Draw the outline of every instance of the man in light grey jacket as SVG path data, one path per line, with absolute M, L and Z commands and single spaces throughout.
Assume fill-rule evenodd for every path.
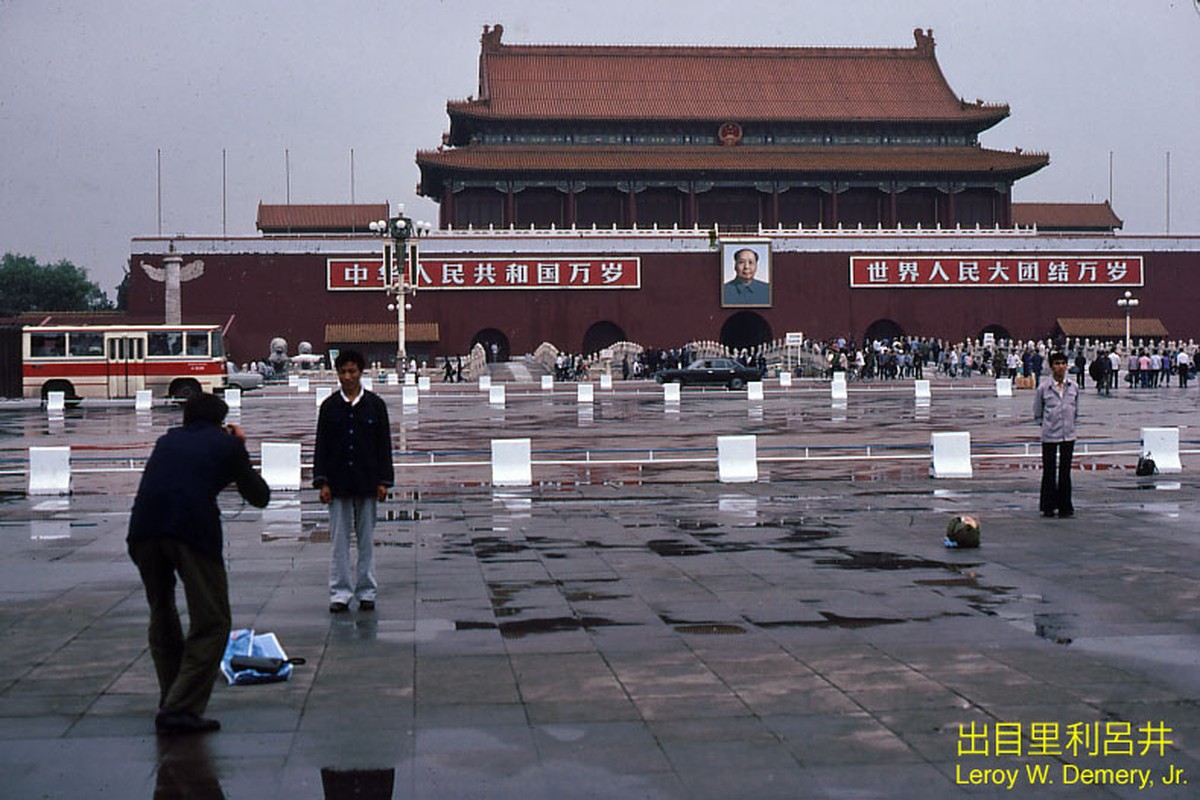
M 1033 411 L 1034 419 L 1041 427 L 1042 459 L 1043 472 L 1040 495 L 1040 510 L 1045 517 L 1052 517 L 1057 513 L 1060 518 L 1072 517 L 1074 512 L 1071 496 L 1071 467 L 1076 436 L 1075 425 L 1078 417 L 1079 387 L 1067 374 L 1068 364 L 1066 356 L 1061 352 L 1055 352 L 1050 357 L 1051 374 L 1035 390 Z

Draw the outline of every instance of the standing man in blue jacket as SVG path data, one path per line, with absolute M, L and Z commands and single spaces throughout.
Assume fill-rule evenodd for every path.
M 1040 510 L 1045 517 L 1052 517 L 1057 513 L 1060 518 L 1072 517 L 1074 512 L 1071 496 L 1071 468 L 1076 435 L 1075 426 L 1078 415 L 1080 389 L 1068 375 L 1067 357 L 1061 352 L 1053 352 L 1050 357 L 1051 375 L 1038 386 L 1035 392 L 1033 409 L 1035 421 L 1041 426 L 1042 460 L 1043 471 L 1040 495 Z
M 183 424 L 159 438 L 145 468 L 132 510 L 127 541 L 128 550 L 139 571 L 150 609 L 149 644 L 161 692 L 155 728 L 162 734 L 198 733 L 219 730 L 219 721 L 203 718 L 227 643 L 232 621 L 228 595 L 228 580 L 222 555 L 223 533 L 216 498 L 223 488 L 234 482 L 243 498 L 258 508 L 269 504 L 270 488 L 252 466 L 245 445 L 245 435 L 238 425 L 223 426 L 228 407 L 222 399 L 207 393 L 189 399 L 183 409 Z M 184 585 L 190 628 L 185 639 L 176 603 L 176 575 Z
M 323 401 L 319 411 L 314 453 L 313 486 L 319 490 L 321 502 L 329 506 L 331 539 L 333 550 L 329 581 L 331 613 L 345 613 L 356 598 L 361 611 L 374 610 L 378 588 L 373 568 L 373 538 L 377 503 L 385 500 L 394 480 L 390 424 L 386 403 L 376 394 L 363 388 L 361 382 L 366 359 L 354 349 L 340 352 L 335 364 L 341 390 Z M 357 562 L 352 572 L 350 561 L 350 539 L 353 534 L 357 550 Z

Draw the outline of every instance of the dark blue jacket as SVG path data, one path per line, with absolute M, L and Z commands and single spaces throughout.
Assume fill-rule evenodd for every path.
M 313 465 L 313 486 L 318 488 L 328 483 L 334 496 L 375 496 L 379 485 L 390 486 L 394 485 L 394 474 L 390 425 L 386 403 L 376 393 L 363 389 L 360 401 L 354 405 L 346 402 L 339 390 L 322 402 L 318 416 Z
M 239 493 L 249 502 L 258 507 L 266 506 L 270 498 L 270 488 L 254 469 L 243 443 L 220 426 L 207 422 L 194 422 L 184 427 L 174 428 L 159 438 L 145 468 L 132 510 L 127 541 L 160 537 L 179 540 L 199 551 L 219 558 L 222 552 L 223 538 L 217 496 L 229 483 L 236 483 Z

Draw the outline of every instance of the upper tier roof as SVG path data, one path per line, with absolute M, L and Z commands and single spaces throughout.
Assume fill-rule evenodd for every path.
M 341 233 L 355 231 L 364 233 L 372 222 L 388 218 L 388 203 L 352 204 L 265 204 L 260 202 L 258 209 L 257 226 L 262 233 L 291 233 L 312 232 Z
M 638 120 L 762 122 L 918 122 L 959 123 L 981 131 L 1008 116 L 1008 106 L 964 102 L 949 88 L 935 57 L 932 33 L 916 30 L 914 48 L 509 45 L 501 43 L 502 26 L 483 30 L 478 98 L 447 103 L 451 118 L 505 121 L 528 120 Z

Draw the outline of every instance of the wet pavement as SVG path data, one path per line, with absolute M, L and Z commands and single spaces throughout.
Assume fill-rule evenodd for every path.
M 1094 453 L 1077 459 L 1074 519 L 1042 519 L 1036 511 L 1039 472 L 1028 392 L 997 399 L 989 381 L 934 381 L 931 406 L 916 405 L 910 384 L 852 384 L 846 407 L 831 405 L 828 384 L 769 385 L 762 404 L 725 390 L 686 391 L 675 409 L 652 383 L 621 384 L 581 407 L 571 385 L 510 384 L 502 409 L 472 386 L 435 384 L 415 408 L 403 407 L 398 387 L 380 387 L 391 408 L 400 468 L 377 529 L 378 609 L 331 617 L 327 611 L 328 527 L 314 491 L 280 491 L 263 511 L 222 495 L 235 627 L 275 632 L 290 655 L 306 658 L 287 683 L 232 687 L 219 683 L 208 711 L 224 725 L 215 735 L 161 739 L 152 731 L 157 689 L 145 642 L 146 605 L 123 543 L 128 511 L 144 457 L 180 412 L 162 403 L 139 415 L 128 402 L 85 405 L 54 419 L 29 402 L 0 402 L 0 775 L 4 797 L 454 798 L 685 798 L 1196 797 L 1200 780 L 1200 512 L 1194 454 L 1185 453 L 1183 474 L 1135 477 L 1139 426 L 1180 426 L 1184 450 L 1197 450 L 1197 388 L 1086 395 L 1079 435 Z M 240 419 L 252 441 L 298 441 L 309 464 L 316 402 L 284 386 L 246 395 Z M 24 470 L 28 446 L 71 444 L 75 491 L 66 497 L 27 497 Z M 931 432 L 970 430 L 978 458 L 972 480 L 933 480 L 927 475 Z M 534 486 L 504 490 L 490 486 L 489 439 L 524 436 L 533 439 Z M 716 481 L 715 436 L 757 433 L 761 481 L 724 485 Z M 944 548 L 946 522 L 960 512 L 981 518 L 984 545 L 975 551 Z

